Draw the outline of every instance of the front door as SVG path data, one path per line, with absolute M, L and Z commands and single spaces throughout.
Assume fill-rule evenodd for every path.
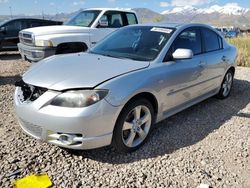
M 165 84 L 162 95 L 165 96 L 164 105 L 164 111 L 167 111 L 186 103 L 194 99 L 202 94 L 204 77 L 205 66 L 206 62 L 202 53 L 201 37 L 201 33 L 200 29 L 194 28 L 190 28 L 183 31 L 176 39 L 173 43 L 166 57 L 166 62 L 163 63 L 162 68 L 164 71 L 164 80 Z M 174 60 L 169 61 L 168 57 L 178 48 L 188 49 L 192 49 L 194 55 L 192 59 Z
M 107 24 L 107 26 L 103 26 L 97 25 L 97 28 L 93 29 L 91 36 L 91 47 L 108 35 L 117 29 L 124 26 L 125 25 L 125 20 L 122 12 L 116 11 L 108 11 L 104 13 L 100 19 L 101 22 L 106 22 Z
M 8 23 L 4 26 L 6 29 L 5 33 L 3 34 L 2 49 L 13 49 L 17 48 L 17 44 L 19 41 L 18 35 L 20 30 L 22 30 L 22 22 L 19 20 L 15 20 Z

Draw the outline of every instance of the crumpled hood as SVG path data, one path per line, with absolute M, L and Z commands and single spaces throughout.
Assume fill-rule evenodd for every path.
M 58 34 L 75 33 L 88 33 L 90 29 L 91 28 L 86 27 L 74 26 L 58 25 L 60 26 L 47 26 L 31 28 L 20 31 L 25 33 L 25 32 L 34 34 L 34 36 L 47 35 L 54 34 Z
M 27 83 L 32 85 L 59 91 L 62 90 L 77 88 L 93 88 L 99 84 L 117 76 L 136 70 L 145 68 L 149 66 L 149 62 L 136 61 L 132 60 L 124 59 L 120 59 L 109 57 L 102 56 L 88 53 L 79 53 L 75 54 L 58 55 L 49 57 L 32 66 L 23 76 L 23 80 Z

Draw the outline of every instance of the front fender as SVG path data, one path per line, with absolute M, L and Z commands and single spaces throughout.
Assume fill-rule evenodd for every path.
M 160 88 L 157 88 L 157 84 L 155 83 L 158 79 L 151 79 L 154 78 L 148 75 L 149 73 L 147 68 L 145 68 L 145 69 L 126 74 L 110 80 L 98 86 L 97 89 L 108 89 L 109 93 L 106 98 L 105 98 L 107 102 L 114 106 L 122 106 L 126 104 L 130 99 L 137 95 L 141 93 L 149 93 L 155 96 L 156 100 L 157 99 L 159 94 Z

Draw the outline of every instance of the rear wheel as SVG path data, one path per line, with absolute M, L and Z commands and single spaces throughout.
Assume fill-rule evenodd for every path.
M 216 97 L 220 99 L 224 99 L 228 97 L 230 94 L 232 88 L 233 82 L 234 74 L 232 70 L 229 70 L 226 74 L 221 85 L 220 91 L 219 92 Z
M 131 152 L 137 149 L 142 145 L 144 144 L 147 139 L 155 119 L 154 111 L 152 106 L 151 103 L 144 99 L 141 99 L 131 102 L 125 106 L 118 118 L 114 131 L 112 143 L 113 147 L 119 152 L 128 153 L 126 152 Z

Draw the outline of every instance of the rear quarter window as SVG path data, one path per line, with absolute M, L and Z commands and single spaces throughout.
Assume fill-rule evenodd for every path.
M 126 16 L 128 21 L 128 25 L 137 24 L 137 20 L 135 14 L 131 13 L 126 13 Z
M 209 29 L 203 29 L 203 34 L 204 42 L 205 52 L 210 52 L 222 49 L 223 47 L 223 43 L 221 38 L 218 34 L 213 31 Z

